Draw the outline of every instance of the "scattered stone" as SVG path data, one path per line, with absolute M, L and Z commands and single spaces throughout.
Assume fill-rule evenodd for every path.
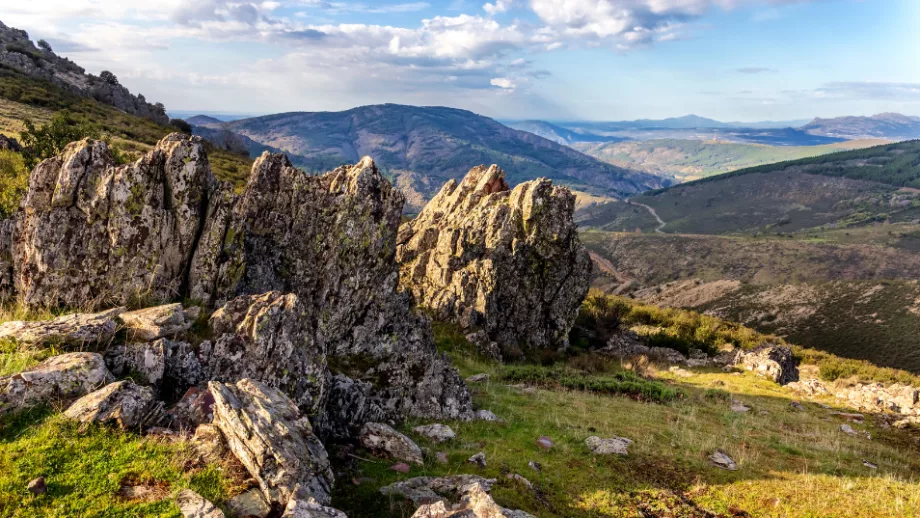
M 731 471 L 738 470 L 737 465 L 733 459 L 728 454 L 721 450 L 717 450 L 709 456 L 710 463 L 719 468 Z
M 738 413 L 748 413 L 752 408 L 740 402 L 733 401 L 730 406 L 730 411 Z
M 65 353 L 49 358 L 30 369 L 10 376 L 0 377 L 0 414 L 15 410 L 27 408 L 59 400 L 68 400 L 84 396 L 111 381 L 112 377 L 105 365 L 102 356 L 96 353 Z
M 833 412 L 828 415 L 850 421 L 855 422 L 861 423 L 864 419 L 864 415 L 860 413 L 849 413 L 837 412 Z
M 536 461 L 528 461 L 528 466 L 533 470 L 538 473 L 542 473 L 542 464 Z
M 461 474 L 439 478 L 425 477 L 417 477 L 391 484 L 380 489 L 380 493 L 386 496 L 398 495 L 411 501 L 416 505 L 440 501 L 456 501 L 461 497 L 466 488 L 474 484 L 483 487 L 485 491 L 491 491 L 496 479 L 487 479 L 477 475 Z
M 874 470 L 878 470 L 878 465 L 867 460 L 862 460 L 862 463 L 864 466 Z
M 529 480 L 522 476 L 518 474 L 514 473 L 510 473 L 505 476 L 509 480 L 519 483 L 532 490 L 533 489 L 533 485 Z
M 395 459 L 419 465 L 423 465 L 423 454 L 419 446 L 407 437 L 386 424 L 378 423 L 366 423 L 362 429 L 359 438 L 361 445 L 377 455 L 385 455 Z
M 314 499 L 300 500 L 302 499 L 290 499 L 281 518 L 348 518 L 346 514 L 336 509 L 322 505 Z
M 200 308 L 193 308 L 185 310 L 181 304 L 176 303 L 122 313 L 119 318 L 126 329 L 130 340 L 151 341 L 161 338 L 172 336 L 182 333 L 190 329 L 200 313 Z
M 595 454 L 602 455 L 606 455 L 615 454 L 624 456 L 628 455 L 628 446 L 634 442 L 629 439 L 621 437 L 605 438 L 594 436 L 586 438 L 585 443 L 590 450 Z
M 439 464 L 447 464 L 449 463 L 449 459 L 446 453 L 444 452 L 439 452 L 441 451 L 437 452 L 435 456 L 436 460 Z
M 47 488 L 46 483 L 44 477 L 40 476 L 28 482 L 27 487 L 28 491 L 35 495 L 43 494 L 47 492 Z
M 502 422 L 504 421 L 491 411 L 483 409 L 475 411 L 474 418 L 477 420 L 487 421 L 494 422 Z
M 466 378 L 466 383 L 481 383 L 488 382 L 491 376 L 487 373 L 479 373 Z
M 161 422 L 165 417 L 165 411 L 163 403 L 157 400 L 152 388 L 139 386 L 127 380 L 123 380 L 108 385 L 79 399 L 70 406 L 64 413 L 66 417 L 85 423 L 94 422 L 106 424 L 112 422 L 124 430 L 135 430 L 153 426 Z
M 849 425 L 847 424 L 843 424 L 840 426 L 840 430 L 844 433 L 851 436 L 856 436 L 857 432 Z
M 554 447 L 554 442 L 550 437 L 546 436 L 541 436 L 535 441 L 537 446 L 545 450 L 550 449 Z
M 454 439 L 456 436 L 455 432 L 448 426 L 441 424 L 432 424 L 428 425 L 418 426 L 412 429 L 414 432 L 427 438 L 437 443 L 439 443 Z
M 264 496 L 258 488 L 253 488 L 229 499 L 226 504 L 228 509 L 232 515 L 241 518 L 264 518 L 268 516 L 272 509 L 265 500 Z
M 407 474 L 411 471 L 411 467 L 408 464 L 400 462 L 390 466 L 389 470 L 394 471 L 405 474 Z
M 469 458 L 467 462 L 471 463 L 476 464 L 481 468 L 486 468 L 487 464 L 484 452 L 479 452 Z
M 308 418 L 302 415 L 292 400 L 279 391 L 254 380 L 244 379 L 232 384 L 209 381 L 208 386 L 214 397 L 214 424 L 224 436 L 230 449 L 257 482 L 270 505 L 283 507 L 290 498 L 314 498 L 323 505 L 331 500 L 331 490 L 334 479 L 325 448 L 314 434 Z
M 523 183 L 510 190 L 502 170 L 494 166 L 473 168 L 460 183 L 450 180 L 417 216 L 400 227 L 397 256 L 402 284 L 412 292 L 419 304 L 432 310 L 440 317 L 454 321 L 466 329 L 480 329 L 501 346 L 504 355 L 521 355 L 520 347 L 557 349 L 567 346 L 567 337 L 588 288 L 592 266 L 588 253 L 579 240 L 573 216 L 575 197 L 567 188 L 553 186 L 549 180 L 540 179 Z
M 208 501 L 195 492 L 189 489 L 184 489 L 177 494 L 176 502 L 182 514 L 183 518 L 224 518 L 225 516 L 223 512 Z
M 791 401 L 793 402 L 790 402 L 789 406 L 791 410 L 800 412 L 805 410 L 804 406 L 800 403 L 796 401 Z
M 784 346 L 765 345 L 750 351 L 739 351 L 736 360 L 736 365 L 765 377 L 781 385 L 785 385 L 791 382 L 798 381 L 799 375 L 791 350 Z
M 62 316 L 51 320 L 41 321 L 12 321 L 0 324 L 0 339 L 10 339 L 19 343 L 32 345 L 51 344 L 63 344 L 78 347 L 96 344 L 106 344 L 112 340 L 118 328 L 116 317 L 125 311 L 125 308 L 116 308 L 98 313 L 86 314 L 81 313 Z

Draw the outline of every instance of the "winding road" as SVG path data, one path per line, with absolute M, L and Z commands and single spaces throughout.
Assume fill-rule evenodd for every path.
M 641 206 L 648 210 L 651 215 L 656 219 L 659 224 L 659 226 L 654 230 L 658 233 L 664 233 L 662 229 L 666 224 L 666 222 L 660 218 L 655 209 L 650 206 L 641 203 L 630 201 L 630 203 Z

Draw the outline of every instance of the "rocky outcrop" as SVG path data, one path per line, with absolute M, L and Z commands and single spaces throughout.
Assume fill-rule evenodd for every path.
M 406 289 L 411 290 L 420 306 L 433 310 L 441 318 L 452 320 L 469 329 L 480 329 L 501 346 L 505 355 L 517 356 L 522 349 L 567 347 L 567 336 L 589 284 L 591 262 L 586 250 L 579 241 L 573 219 L 574 195 L 567 189 L 553 186 L 549 180 L 541 179 L 524 183 L 509 191 L 503 170 L 494 165 L 488 168 L 482 166 L 472 169 L 460 183 L 450 180 L 415 219 L 404 224 L 400 230 L 397 257 L 401 267 L 401 280 Z
M 443 478 L 416 477 L 380 488 L 383 495 L 398 495 L 410 500 L 419 507 L 412 518 L 534 518 L 529 514 L 523 511 L 502 508 L 488 495 L 496 479 L 486 479 L 473 475 L 457 475 Z
M 125 308 L 117 308 L 93 314 L 71 314 L 45 321 L 12 321 L 0 324 L 0 339 L 12 340 L 21 344 L 38 345 L 48 344 L 67 345 L 78 347 L 87 346 L 106 345 L 115 335 L 119 326 L 117 317 L 124 312 Z
M 34 45 L 25 31 L 8 27 L 0 21 L 0 64 L 35 78 L 52 82 L 74 94 L 93 98 L 127 113 L 150 119 L 162 125 L 168 124 L 169 119 L 162 105 L 148 104 L 142 95 L 133 95 L 124 86 L 107 82 L 100 78 L 85 73 L 84 69 L 67 59 L 59 56 L 49 49 L 39 48 Z
M 188 342 L 160 339 L 152 342 L 130 342 L 126 344 L 116 344 L 109 347 L 104 354 L 106 364 L 114 375 L 119 376 L 133 375 L 138 380 L 154 386 L 159 391 L 159 395 L 168 400 L 174 400 L 183 394 L 188 389 L 206 380 L 206 375 L 199 361 L 196 350 Z
M 765 345 L 750 351 L 738 351 L 735 361 L 736 365 L 773 381 L 781 385 L 785 385 L 791 382 L 798 381 L 799 377 L 798 369 L 791 350 L 786 346 Z
M 831 395 L 844 402 L 849 407 L 867 412 L 892 413 L 907 416 L 920 416 L 920 389 L 912 386 L 901 384 L 884 385 L 880 383 L 858 383 L 842 386 L 835 386 L 816 379 L 808 379 L 792 383 L 787 386 L 797 393 L 810 397 L 826 395 Z
M 16 212 L 10 239 L 14 289 L 19 298 L 29 305 L 85 307 L 127 302 L 141 296 L 164 301 L 186 294 L 191 272 L 191 262 L 209 210 L 209 202 L 221 188 L 211 174 L 202 139 L 173 133 L 160 141 L 153 151 L 134 163 L 118 167 L 105 142 L 86 140 L 68 145 L 60 156 L 43 161 L 32 172 L 22 211 Z
M 325 449 L 313 432 L 309 420 L 303 416 L 292 400 L 279 391 L 257 381 L 244 379 L 231 385 L 212 381 L 207 385 L 214 398 L 214 423 L 226 439 L 229 448 L 256 480 L 266 499 L 273 508 L 283 509 L 291 499 L 314 498 L 323 505 L 329 504 L 334 479 Z
M 94 353 L 67 353 L 47 359 L 33 368 L 10 376 L 0 377 L 0 415 L 6 412 L 27 408 L 60 400 L 74 399 L 85 395 L 112 381 L 112 377 L 105 365 L 101 355 Z
M 135 430 L 157 425 L 166 417 L 163 403 L 157 400 L 153 390 L 148 387 L 141 387 L 129 381 L 118 381 L 80 398 L 69 407 L 64 413 L 66 417 L 85 423 L 93 422 L 115 424 L 125 430 Z
M 292 499 L 288 504 L 281 518 L 348 518 L 346 514 L 336 509 L 326 506 L 320 504 L 313 499 L 304 500 Z

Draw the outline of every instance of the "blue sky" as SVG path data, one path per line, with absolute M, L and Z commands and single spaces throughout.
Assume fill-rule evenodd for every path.
M 56 51 L 95 72 L 111 69 L 129 88 L 172 109 L 240 113 L 336 110 L 383 102 L 460 107 L 498 118 L 530 118 L 614 120 L 676 116 L 692 113 L 722 120 L 787 120 L 893 111 L 920 116 L 920 0 L 493 0 L 489 2 L 466 0 L 366 0 L 362 2 L 307 0 L 32 0 L 4 6 L 0 20 L 51 42 Z

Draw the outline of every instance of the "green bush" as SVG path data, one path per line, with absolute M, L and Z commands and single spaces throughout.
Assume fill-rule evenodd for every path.
M 30 169 L 36 166 L 41 161 L 61 153 L 67 144 L 87 138 L 99 139 L 100 133 L 94 126 L 78 120 L 66 113 L 59 113 L 54 116 L 50 122 L 40 128 L 36 128 L 30 120 L 25 120 L 26 131 L 22 132 L 21 136 L 23 148 L 23 156 L 26 167 Z
M 607 296 L 602 291 L 591 289 L 584 301 L 568 337 L 571 345 L 581 349 L 599 348 L 605 346 L 608 340 L 619 331 L 622 321 L 622 314 L 629 310 L 628 305 L 617 299 Z
M 7 150 L 0 150 L 0 219 L 4 219 L 17 210 L 20 201 L 28 186 L 29 171 L 22 156 L 18 153 Z
M 588 375 L 573 369 L 562 366 L 545 367 L 534 365 L 517 365 L 515 366 L 506 366 L 501 376 L 504 381 L 519 383 L 526 383 L 548 387 L 559 387 L 603 394 L 625 395 L 643 400 L 658 402 L 667 402 L 683 397 L 683 392 L 659 382 L 647 380 L 630 371 L 622 371 L 604 375 Z

